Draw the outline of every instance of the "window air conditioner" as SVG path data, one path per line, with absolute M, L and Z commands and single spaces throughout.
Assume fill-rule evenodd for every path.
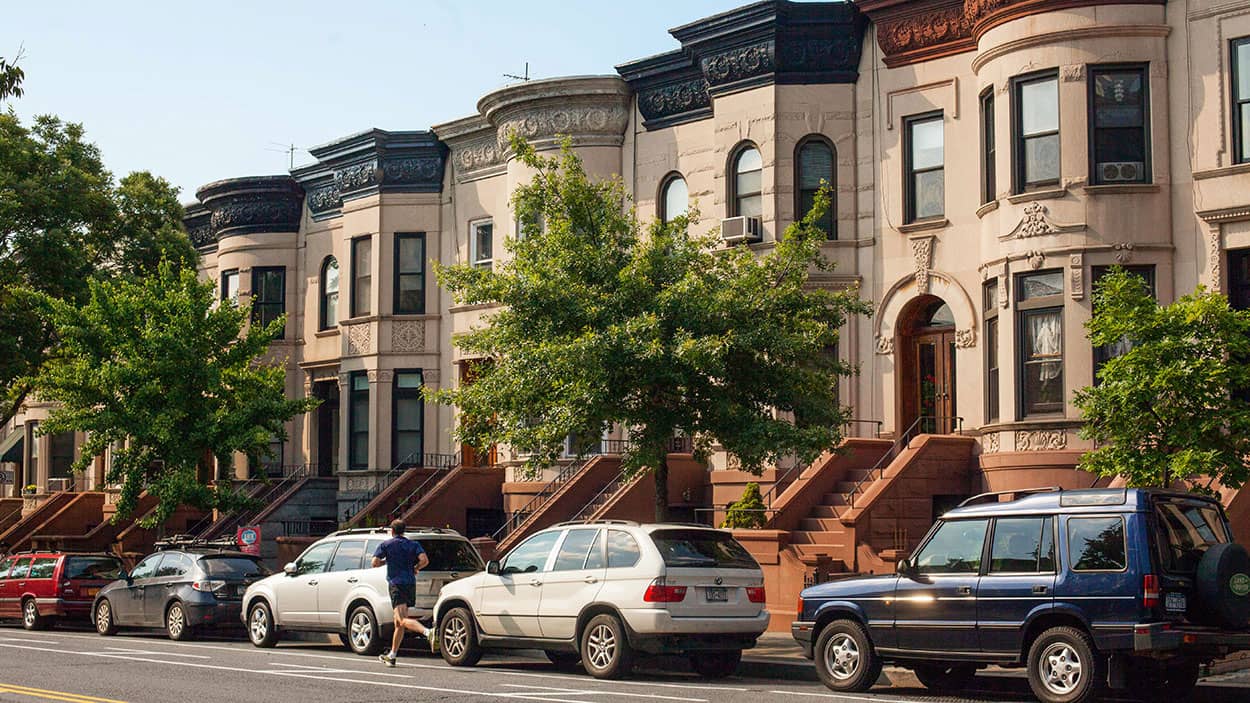
M 1107 162 L 1097 164 L 1102 182 L 1119 182 L 1138 181 L 1142 180 L 1145 165 L 1141 162 Z
M 71 488 L 71 480 L 67 478 L 47 478 L 47 486 L 48 492 L 55 492 L 66 491 Z
M 756 217 L 739 216 L 722 219 L 722 237 L 725 242 L 731 244 L 758 242 L 762 240 L 762 222 L 760 218 Z

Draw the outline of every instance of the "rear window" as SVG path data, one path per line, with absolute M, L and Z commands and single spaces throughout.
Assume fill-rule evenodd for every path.
M 1123 571 L 1127 565 L 1124 523 L 1121 517 L 1093 517 L 1089 518 L 1069 518 L 1068 523 L 1069 545 L 1069 556 L 1073 571 Z
M 1154 509 L 1159 556 L 1163 570 L 1170 573 L 1194 574 L 1203 555 L 1212 545 L 1230 542 L 1230 538 L 1221 512 L 1217 506 L 1205 501 L 1177 499 L 1156 502 Z
M 270 573 L 259 561 L 239 556 L 206 556 L 200 558 L 199 563 L 206 576 L 210 577 L 233 578 L 256 578 L 266 576 Z
M 90 557 L 84 556 L 70 557 L 66 560 L 63 578 L 68 579 L 93 579 L 112 580 L 118 578 L 121 565 L 119 560 L 111 557 L 95 556 Z
M 744 569 L 758 569 L 759 565 L 747 551 L 730 534 L 706 530 L 660 530 L 651 533 L 651 537 L 668 567 Z
M 459 540 L 427 538 L 422 540 L 418 540 L 430 560 L 426 569 L 436 571 L 474 572 L 482 570 L 482 562 L 474 547 L 470 543 Z

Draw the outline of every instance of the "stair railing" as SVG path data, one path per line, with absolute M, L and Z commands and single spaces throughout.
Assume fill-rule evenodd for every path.
M 883 474 L 886 467 L 910 442 L 913 438 L 921 434 L 934 434 L 939 427 L 955 429 L 955 434 L 962 434 L 963 417 L 959 416 L 920 416 L 902 433 L 896 438 L 888 451 L 868 470 L 864 476 L 855 482 L 851 491 L 842 495 L 849 507 L 854 508 L 855 498 L 863 492 L 865 488 Z
M 435 471 L 398 502 L 392 512 L 393 518 L 399 518 L 407 508 L 419 501 L 425 495 L 425 491 L 441 482 L 454 469 L 460 467 L 463 463 L 461 453 L 449 455 L 426 455 L 427 460 L 423 463 L 425 468 L 435 468 Z M 447 459 L 434 462 L 428 461 L 430 456 L 447 457 Z
M 762 498 L 762 502 L 771 509 L 774 500 L 791 484 L 790 477 L 795 474 L 800 472 L 808 467 L 797 463 L 785 471 L 773 484 L 768 491 Z M 842 424 L 844 429 L 853 424 L 872 424 L 875 428 L 875 437 L 880 438 L 883 422 L 879 420 L 851 419 Z M 844 431 L 844 439 L 846 434 Z
M 599 455 L 592 455 L 581 461 L 571 463 L 562 469 L 553 480 L 549 482 L 522 508 L 509 514 L 503 525 L 492 535 L 492 539 L 498 544 L 509 536 L 533 514 L 542 508 L 562 487 L 570 482 L 590 465 Z

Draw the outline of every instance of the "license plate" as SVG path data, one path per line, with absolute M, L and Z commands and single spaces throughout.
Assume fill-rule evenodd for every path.
M 92 587 L 88 588 L 84 588 L 82 592 L 84 596 L 93 597 L 97 595 L 99 591 L 99 587 Z
M 723 587 L 707 587 L 705 590 L 705 599 L 709 602 L 727 602 L 727 589 Z
M 1165 610 L 1173 612 L 1183 612 L 1187 610 L 1187 599 L 1185 593 L 1173 592 L 1167 592 L 1165 595 Z

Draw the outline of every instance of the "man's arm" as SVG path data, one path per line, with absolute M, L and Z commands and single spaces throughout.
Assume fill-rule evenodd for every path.
M 384 565 L 386 560 L 375 555 L 372 558 L 371 564 L 373 568 L 376 568 Z
M 372 558 L 371 564 L 373 568 L 376 568 L 382 566 L 386 563 L 385 552 L 382 545 L 379 545 Z
M 421 552 L 418 556 L 418 559 L 416 564 L 416 568 L 414 569 L 414 573 L 418 572 L 428 566 L 429 562 L 429 558 L 425 552 Z

